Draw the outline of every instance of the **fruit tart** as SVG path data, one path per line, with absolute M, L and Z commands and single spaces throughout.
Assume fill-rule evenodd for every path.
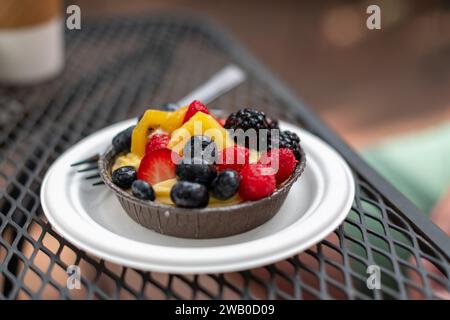
M 136 125 L 126 129 L 115 136 L 111 145 L 99 160 L 100 173 L 103 180 L 114 192 L 123 208 L 131 218 L 143 226 L 166 235 L 189 238 L 214 238 L 234 235 L 255 228 L 273 217 L 282 205 L 293 183 L 299 178 L 305 167 L 306 159 L 298 137 L 294 132 L 280 130 L 277 121 L 268 117 L 264 112 L 248 108 L 242 109 L 230 114 L 226 119 L 218 118 L 200 101 L 193 101 L 190 105 L 171 111 L 148 109 L 139 119 Z

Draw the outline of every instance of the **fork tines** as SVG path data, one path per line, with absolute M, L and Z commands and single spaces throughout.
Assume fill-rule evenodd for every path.
M 101 177 L 98 171 L 98 167 L 97 162 L 99 159 L 99 154 L 96 154 L 86 159 L 71 164 L 71 168 L 72 167 L 83 165 L 90 164 L 92 165 L 85 168 L 77 170 L 78 173 L 80 173 L 92 171 L 96 171 L 98 172 L 94 174 L 86 177 L 84 178 L 87 180 L 97 179 Z M 100 180 L 100 181 L 95 182 L 91 185 L 96 186 L 104 184 L 104 182 Z
M 86 159 L 79 161 L 75 163 L 71 164 L 71 168 L 72 167 L 84 164 L 95 163 L 99 160 L 99 154 L 96 154 Z
M 100 174 L 96 173 L 98 174 L 96 174 L 89 176 L 85 177 L 86 180 L 89 180 L 99 178 L 101 177 Z
M 98 166 L 96 165 L 94 166 L 89 167 L 82 169 L 76 171 L 80 173 L 84 172 L 96 170 L 98 170 Z

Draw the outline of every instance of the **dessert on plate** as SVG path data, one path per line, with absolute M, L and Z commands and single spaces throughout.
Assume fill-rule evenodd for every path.
M 306 161 L 298 136 L 294 132 L 280 130 L 277 121 L 266 116 L 264 112 L 247 108 L 232 113 L 225 119 L 217 118 L 201 101 L 194 101 L 187 106 L 171 111 L 148 109 L 139 119 L 136 125 L 126 129 L 115 136 L 111 145 L 98 161 L 102 179 L 114 192 L 122 206 L 131 218 L 142 225 L 163 234 L 188 238 L 213 238 L 233 235 L 255 228 L 270 219 L 281 207 L 291 186 L 303 172 Z

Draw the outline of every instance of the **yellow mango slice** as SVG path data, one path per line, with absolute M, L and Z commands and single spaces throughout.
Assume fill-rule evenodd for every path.
M 186 107 L 181 108 L 176 111 L 172 112 L 170 112 L 169 116 L 168 121 L 164 123 L 161 125 L 161 129 L 169 133 L 171 133 L 182 125 L 188 106 L 184 106 Z
M 186 106 L 176 111 L 172 112 L 157 110 L 150 109 L 145 112 L 143 116 L 134 129 L 132 135 L 131 152 L 135 154 L 140 157 L 143 157 L 145 153 L 145 149 L 147 141 L 148 131 L 150 129 L 157 129 L 159 128 L 170 133 L 181 126 L 186 112 L 188 107 Z
M 234 145 L 234 141 L 230 137 L 228 132 L 211 116 L 202 112 L 198 112 L 179 128 L 172 132 L 170 142 L 169 140 L 168 148 L 175 152 L 181 154 L 184 146 L 189 140 L 192 135 L 208 135 L 216 144 L 218 149 L 220 150 Z

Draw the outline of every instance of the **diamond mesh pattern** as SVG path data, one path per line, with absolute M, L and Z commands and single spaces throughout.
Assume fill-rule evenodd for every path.
M 449 259 L 442 250 L 425 239 L 407 216 L 386 200 L 383 190 L 376 189 L 353 167 L 357 189 L 353 207 L 344 223 L 323 241 L 295 257 L 264 267 L 236 273 L 185 276 L 144 272 L 123 267 L 91 256 L 73 246 L 53 231 L 43 215 L 39 198 L 40 184 L 49 165 L 65 150 L 85 136 L 109 124 L 138 115 L 149 106 L 158 106 L 183 96 L 229 62 L 241 64 L 251 75 L 245 83 L 212 103 L 212 107 L 233 110 L 243 106 L 256 106 L 279 118 L 297 122 L 320 136 L 320 128 L 303 119 L 282 95 L 253 72 L 253 62 L 240 61 L 233 47 L 207 24 L 157 16 L 143 19 L 126 19 L 95 22 L 83 21 L 83 31 L 66 33 L 67 51 L 67 66 L 60 78 L 40 85 L 24 88 L 0 87 L 0 299 L 86 298 L 91 299 L 179 299 L 186 298 L 203 299 L 260 298 L 281 299 L 402 299 L 419 297 L 434 298 L 432 288 L 450 291 Z M 381 265 L 383 285 L 380 290 L 366 290 L 366 267 L 373 264 Z M 66 285 L 66 267 L 77 263 L 82 269 L 82 290 L 67 290 Z

